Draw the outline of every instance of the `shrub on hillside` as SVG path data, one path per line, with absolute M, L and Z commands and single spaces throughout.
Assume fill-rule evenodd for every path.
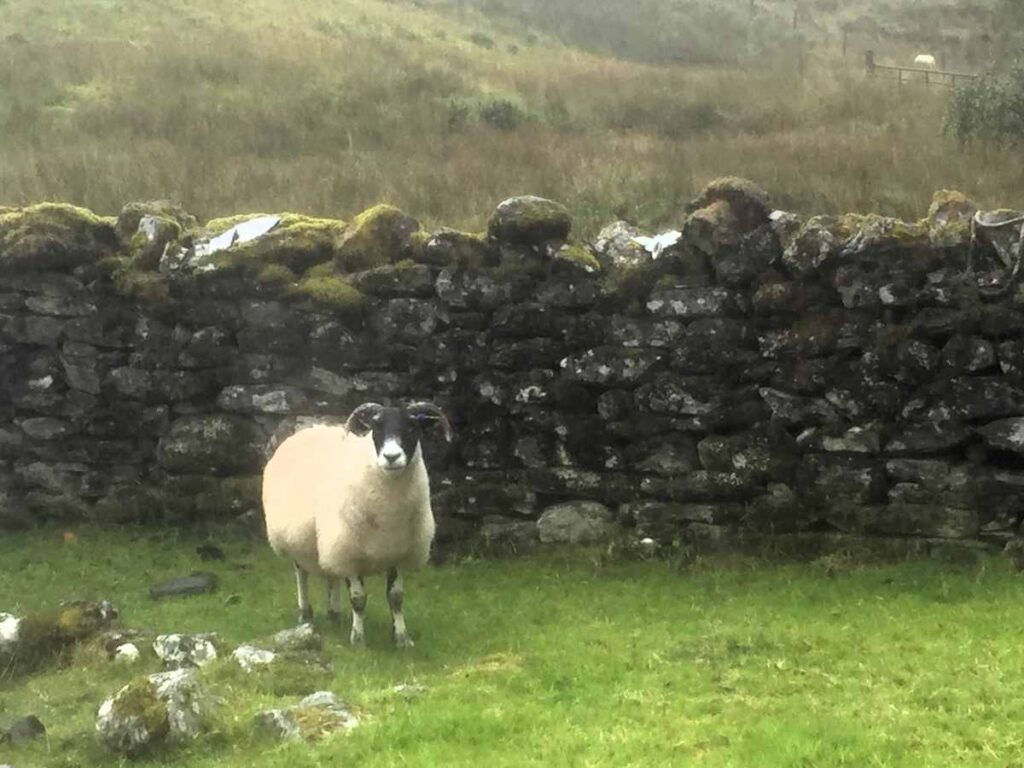
M 952 96 L 946 123 L 946 131 L 951 134 L 962 144 L 972 140 L 987 141 L 1002 144 L 1024 142 L 1024 58 L 1019 58 L 1012 64 L 957 87 Z

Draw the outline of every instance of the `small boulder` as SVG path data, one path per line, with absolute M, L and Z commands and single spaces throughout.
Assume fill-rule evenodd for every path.
M 271 639 L 272 647 L 277 651 L 284 652 L 288 651 L 317 650 L 321 647 L 321 637 L 311 624 L 305 623 L 292 628 L 279 631 Z
M 192 635 L 172 634 L 158 636 L 154 641 L 153 646 L 155 653 L 163 662 L 166 668 L 171 669 L 202 667 L 217 658 L 217 653 L 214 643 L 216 635 L 209 633 Z
M 113 696 L 104 701 L 97 714 L 96 731 L 101 742 L 111 751 L 130 756 L 136 756 L 161 743 L 178 743 L 193 739 L 200 733 L 212 710 L 212 702 L 197 680 L 193 670 L 179 669 L 138 678 L 122 688 Z
M 132 663 L 138 660 L 140 656 L 139 648 L 133 643 L 122 643 L 115 649 L 114 656 L 114 660 L 119 663 Z
M 551 241 L 563 241 L 568 238 L 572 225 L 572 218 L 567 208 L 560 203 L 540 197 L 528 195 L 506 199 L 499 204 L 489 220 L 488 233 L 495 240 L 512 244 L 530 246 L 539 246 Z
M 255 726 L 258 731 L 282 740 L 301 738 L 312 740 L 324 737 L 339 731 L 348 731 L 359 726 L 359 720 L 352 712 L 348 704 L 329 691 L 319 691 L 305 697 L 294 707 L 264 711 L 257 714 L 255 720 Z
M 719 202 L 723 202 L 728 205 L 731 216 L 736 223 L 740 232 L 749 232 L 769 222 L 769 218 L 772 211 L 768 194 L 754 182 L 740 177 L 721 177 L 710 182 L 688 207 L 691 212 L 710 207 Z
M 274 652 L 256 647 L 251 645 L 241 645 L 233 651 L 232 656 L 242 669 L 247 673 L 252 672 L 254 669 L 271 664 L 277 657 Z
M 593 501 L 572 501 L 550 507 L 544 511 L 537 523 L 541 542 L 546 543 L 588 544 L 600 542 L 608 538 L 612 534 L 614 516 L 611 510 L 604 505 Z

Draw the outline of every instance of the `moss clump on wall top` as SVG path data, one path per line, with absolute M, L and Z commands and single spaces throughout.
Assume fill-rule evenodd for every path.
M 85 209 L 61 203 L 44 203 L 0 212 L 0 272 L 16 272 L 58 270 L 70 270 L 82 265 L 92 263 L 116 251 L 118 243 L 112 218 L 98 216 Z
M 335 257 L 340 239 L 347 229 L 346 223 L 340 220 L 317 218 L 291 213 L 284 213 L 275 227 L 265 234 L 248 242 L 237 244 L 209 256 L 207 262 L 219 268 L 230 268 L 239 266 L 252 269 L 254 274 L 258 274 L 262 267 L 273 264 L 286 267 L 294 272 L 299 273 L 317 264 L 330 261 Z M 266 214 L 248 214 L 210 220 L 204 227 L 205 236 L 214 237 L 238 225 Z
M 386 204 L 379 204 L 360 213 L 347 228 L 339 244 L 336 259 L 337 268 L 343 272 L 359 271 L 399 261 L 413 254 L 413 236 L 421 230 L 417 220 L 393 206 Z

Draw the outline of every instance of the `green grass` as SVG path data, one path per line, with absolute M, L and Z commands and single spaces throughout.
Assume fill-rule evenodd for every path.
M 794 33 L 786 24 L 741 25 L 749 0 L 717 5 L 692 0 L 671 4 L 671 20 L 612 0 L 503 1 L 259 0 L 238 13 L 210 0 L 168 0 L 159 4 L 102 0 L 5 0 L 0 12 L 0 206 L 61 199 L 114 215 L 126 200 L 174 198 L 202 219 L 248 211 L 297 211 L 347 220 L 375 202 L 391 202 L 433 227 L 444 225 L 479 232 L 496 203 L 513 194 L 536 193 L 565 202 L 576 217 L 578 235 L 589 236 L 615 217 L 649 226 L 676 224 L 684 205 L 711 179 L 730 174 L 752 178 L 773 193 L 777 205 L 806 214 L 874 211 L 912 218 L 923 216 L 936 188 L 960 188 L 986 207 L 1024 206 L 1024 171 L 1013 151 L 981 146 L 960 147 L 941 133 L 948 101 L 944 89 L 864 81 L 862 52 L 872 38 L 880 60 L 908 61 L 939 32 L 903 18 L 921 5 L 860 0 L 857 13 L 894 27 L 852 42 L 844 59 L 836 35 L 849 16 L 845 3 L 805 3 L 808 30 Z M 945 1 L 944 16 L 972 28 L 965 41 L 988 31 L 997 15 L 969 13 Z M 792 2 L 757 0 L 762 12 L 786 21 Z M 984 66 L 986 47 L 967 47 L 982 57 L 971 63 L 952 50 L 950 65 L 972 70 Z M 668 49 L 686 54 L 682 63 L 639 62 Z M 688 53 L 685 38 L 696 36 L 714 57 Z M 797 38 L 808 37 L 800 75 Z
M 184 752 L 159 754 L 137 761 L 141 765 L 222 766 L 423 765 L 990 766 L 1021 765 L 1024 671 L 1024 583 L 1000 560 L 968 570 L 950 570 L 933 563 L 837 568 L 708 562 L 685 570 L 663 562 L 603 564 L 584 552 L 508 561 L 468 561 L 428 569 L 407 579 L 407 613 L 418 647 L 405 654 L 390 648 L 382 583 L 371 581 L 367 650 L 355 651 L 328 629 L 325 650 L 334 672 L 294 679 L 281 675 L 243 676 L 228 659 L 202 672 L 225 700 L 212 730 Z M 176 534 L 83 529 L 76 544 L 63 544 L 55 530 L 5 536 L 0 542 L 0 608 L 20 612 L 71 597 L 110 598 L 122 607 L 127 625 L 161 631 L 217 631 L 228 644 L 259 638 L 293 623 L 291 570 L 263 545 L 227 541 L 228 560 L 214 565 L 222 584 L 215 595 L 152 603 L 145 594 L 148 583 L 205 566 L 193 553 L 197 540 Z M 68 668 L 0 683 L 0 719 L 34 711 L 49 727 L 48 743 L 0 755 L 18 766 L 117 765 L 95 743 L 91 727 L 97 704 L 129 678 L 129 670 L 79 654 Z M 312 688 L 330 688 L 356 705 L 367 723 L 352 734 L 310 744 L 277 745 L 248 737 L 254 711 L 290 703 Z M 399 682 L 426 685 L 424 696 L 409 702 L 389 690 Z

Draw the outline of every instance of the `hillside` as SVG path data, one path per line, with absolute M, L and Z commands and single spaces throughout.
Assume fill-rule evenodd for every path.
M 170 0 L 161 3 L 70 0 L 57 4 L 7 0 L 0 9 L 0 206 L 59 198 L 111 214 L 129 199 L 173 196 L 202 218 L 246 210 L 296 210 L 345 218 L 377 200 L 388 200 L 433 224 L 480 227 L 479 213 L 507 195 L 532 191 L 570 204 L 586 233 L 615 216 L 650 225 L 668 222 L 708 179 L 725 174 L 749 175 L 774 193 L 777 204 L 804 212 L 871 210 L 907 216 L 921 215 L 936 187 L 961 187 L 987 205 L 1024 205 L 1020 165 L 1005 151 L 977 147 L 961 150 L 942 135 L 946 93 L 863 81 L 861 39 L 843 60 L 835 34 L 861 8 L 894 8 L 875 19 L 892 34 L 910 29 L 925 3 L 805 2 L 797 32 L 790 28 L 791 3 L 756 0 L 757 26 L 749 23 L 749 2 L 648 1 L 640 8 L 603 0 L 391 0 L 260 0 L 230 12 L 211 0 Z M 916 45 L 877 33 L 879 55 L 902 56 Z M 978 14 L 970 39 L 981 38 L 992 19 Z M 953 0 L 933 0 L 930 13 Z

